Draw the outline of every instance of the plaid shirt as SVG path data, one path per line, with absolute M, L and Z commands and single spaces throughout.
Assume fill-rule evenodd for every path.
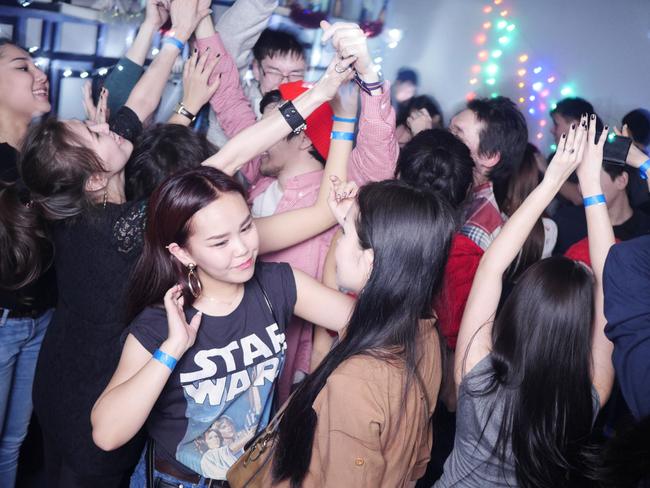
M 493 187 L 491 181 L 473 188 L 473 197 L 466 211 L 466 221 L 460 231 L 461 234 L 469 238 L 475 243 L 484 251 L 487 249 L 499 232 L 504 222 L 493 192 Z

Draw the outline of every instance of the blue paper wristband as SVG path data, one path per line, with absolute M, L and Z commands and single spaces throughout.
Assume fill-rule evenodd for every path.
M 606 204 L 606 200 L 604 195 L 603 194 L 599 194 L 599 195 L 590 196 L 583 199 L 583 204 L 585 208 L 592 205 Z
M 355 133 L 351 132 L 332 131 L 331 135 L 331 139 L 334 140 L 342 140 L 353 141 L 354 139 L 354 134 Z
M 339 117 L 334 115 L 332 118 L 333 121 L 338 122 L 355 123 L 359 120 L 356 118 L 351 118 Z
M 165 36 L 162 42 L 165 43 L 171 44 L 177 47 L 181 53 L 183 51 L 185 44 L 181 41 L 175 37 L 171 36 Z
M 646 180 L 648 179 L 647 173 L 650 169 L 650 159 L 647 159 L 639 168 L 639 170 L 641 179 Z
M 177 363 L 177 359 L 170 355 L 164 352 L 159 349 L 154 350 L 153 358 L 155 359 L 163 364 L 173 371 Z

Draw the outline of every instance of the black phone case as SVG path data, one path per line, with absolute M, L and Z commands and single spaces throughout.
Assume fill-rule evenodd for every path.
M 607 163 L 624 166 L 626 163 L 627 156 L 632 142 L 632 139 L 622 136 L 616 136 L 611 140 L 607 140 L 604 146 L 603 153 L 603 161 Z

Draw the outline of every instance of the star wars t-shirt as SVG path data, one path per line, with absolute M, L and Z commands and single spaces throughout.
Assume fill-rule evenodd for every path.
M 273 399 L 274 383 L 283 366 L 285 350 L 285 328 L 292 314 L 296 299 L 295 281 L 290 266 L 283 263 L 256 263 L 255 277 L 246 283 L 242 301 L 231 314 L 221 317 L 203 315 L 195 343 L 180 359 L 147 420 L 147 431 L 155 443 L 156 455 L 176 463 L 179 469 L 190 470 L 212 479 L 225 479 L 227 471 L 243 452 L 244 445 L 268 424 Z M 148 307 L 131 324 L 129 331 L 152 354 L 167 337 L 168 329 L 165 309 L 157 307 Z M 186 314 L 188 322 L 197 310 L 188 307 Z M 260 283 L 269 298 L 275 317 L 265 299 Z

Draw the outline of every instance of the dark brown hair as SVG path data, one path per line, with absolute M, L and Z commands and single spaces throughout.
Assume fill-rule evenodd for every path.
M 85 188 L 88 180 L 93 174 L 104 171 L 101 158 L 91 149 L 84 147 L 82 140 L 62 122 L 52 118 L 44 121 L 29 130 L 23 146 L 19 163 L 19 170 L 25 184 L 30 190 L 33 202 L 42 212 L 44 217 L 49 220 L 61 220 L 78 215 L 93 204 Z
M 17 290 L 26 286 L 37 279 L 51 264 L 53 253 L 53 249 L 38 212 L 23 203 L 20 198 L 15 184 L 0 181 L 0 248 L 2 252 L 0 256 L 0 284 L 3 289 L 12 290 Z
M 215 168 L 200 166 L 201 167 L 180 171 L 167 178 L 152 195 L 149 201 L 148 217 L 145 230 L 143 252 L 134 269 L 130 284 L 127 318 L 129 322 L 146 307 L 161 302 L 166 291 L 180 281 L 183 285 L 183 294 L 186 306 L 193 302 L 194 298 L 190 292 L 186 279 L 187 271 L 182 264 L 169 253 L 166 246 L 173 242 L 183 246 L 191 234 L 191 221 L 194 214 L 220 197 L 224 193 L 239 193 L 245 200 L 246 196 L 245 190 L 236 180 Z
M 528 143 L 521 163 L 515 172 L 509 178 L 506 195 L 500 209 L 510 218 L 529 195 L 540 184 L 541 176 L 536 160 L 539 150 L 533 145 Z M 506 277 L 513 282 L 529 267 L 542 258 L 545 240 L 545 232 L 541 216 L 535 224 L 524 244 L 518 256 L 507 270 Z

